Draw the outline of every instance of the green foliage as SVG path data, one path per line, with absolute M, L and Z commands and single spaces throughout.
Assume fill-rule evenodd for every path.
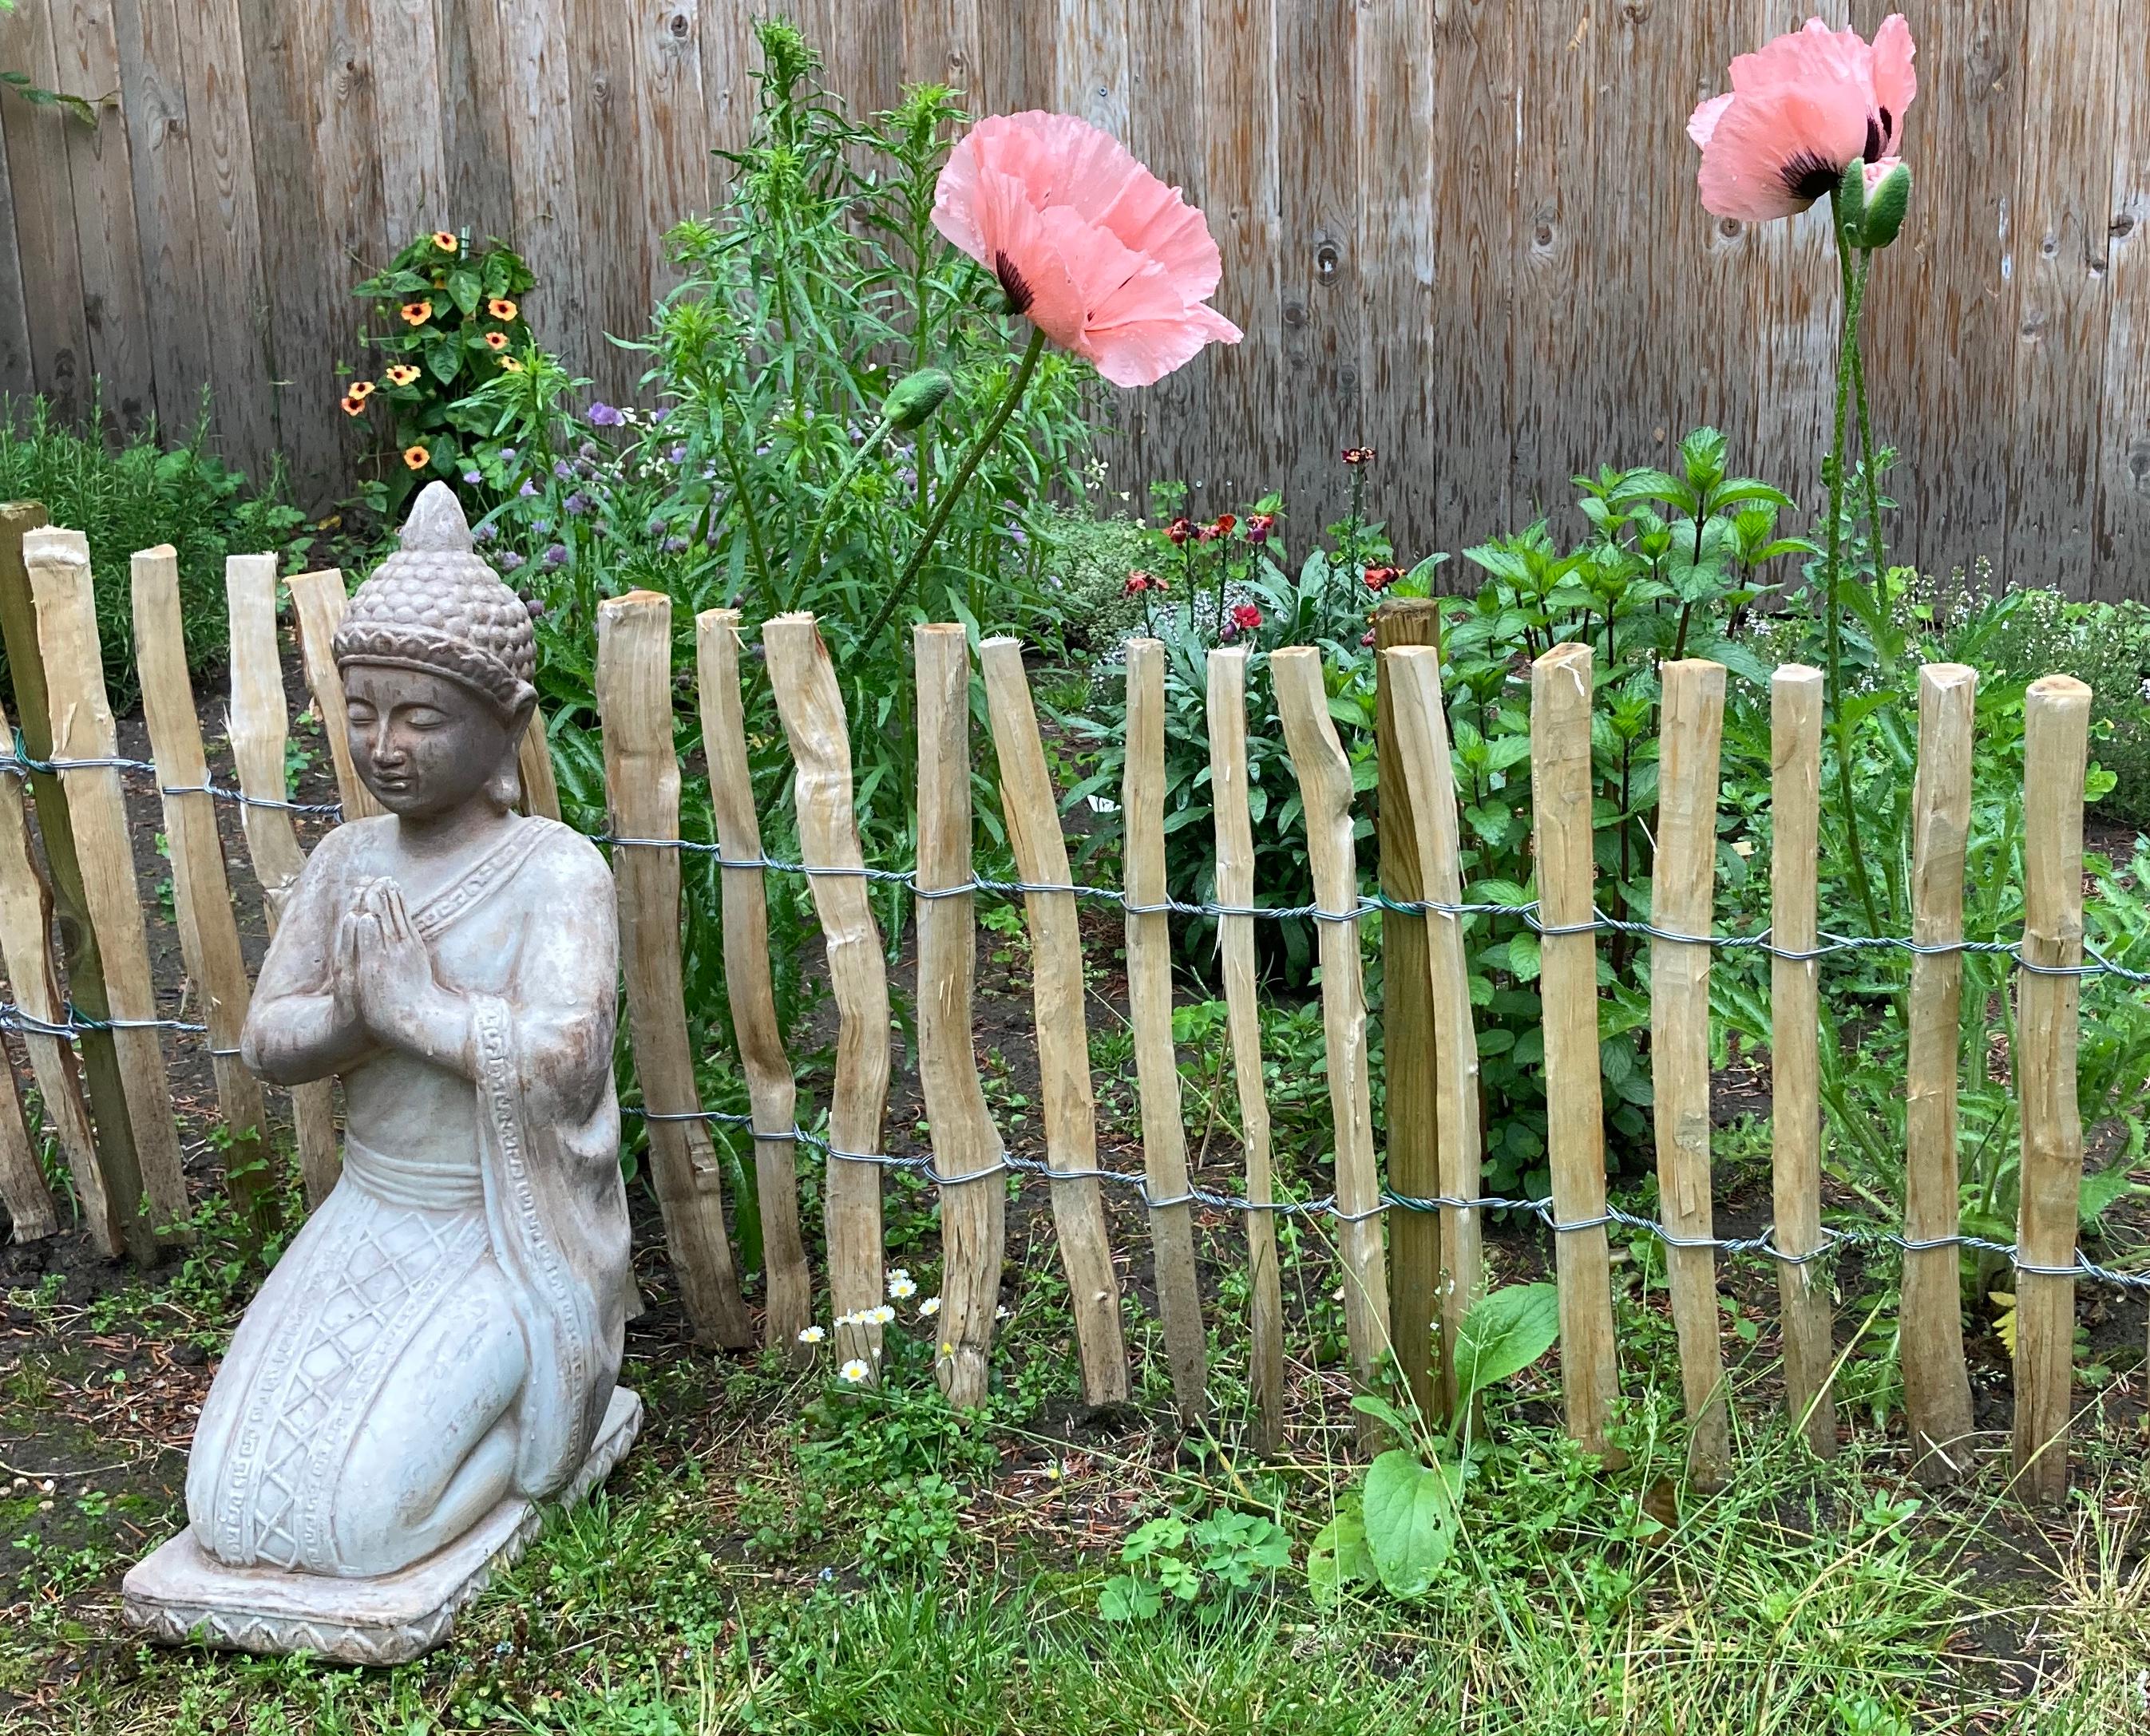
M 1193 1522 L 1176 1515 L 1162 1516 L 1136 1528 L 1123 1546 L 1119 1560 L 1128 1571 L 1108 1579 L 1100 1593 L 1099 1615 L 1110 1623 L 1146 1622 L 1172 1605 L 1192 1605 L 1251 1590 L 1291 1564 L 1289 1535 L 1273 1518 L 1226 1508 Z
M 376 360 L 379 377 L 351 380 L 340 406 L 346 415 L 363 415 L 372 401 L 386 406 L 390 437 L 379 477 L 361 490 L 366 502 L 385 518 L 393 519 L 409 495 L 428 481 L 447 478 L 467 495 L 477 486 L 469 450 L 482 427 L 465 401 L 483 385 L 522 366 L 532 344 L 520 302 L 536 281 L 522 256 L 496 239 L 473 246 L 467 232 L 437 231 L 415 239 L 353 292 L 375 306 L 360 341 Z
M 1128 592 L 1127 581 L 1153 554 L 1152 539 L 1139 521 L 1125 516 L 1097 516 L 1077 508 L 1047 501 L 1036 508 L 1030 520 L 1030 535 L 1038 549 L 1042 580 L 1049 597 L 1050 616 L 1065 652 L 1102 655 L 1113 652 L 1125 637 L 1143 627 L 1143 596 Z
M 277 552 L 291 571 L 298 570 L 311 540 L 304 516 L 284 500 L 280 466 L 258 487 L 214 452 L 207 399 L 193 427 L 168 448 L 154 426 L 128 438 L 109 425 L 96 400 L 83 430 L 62 426 L 42 397 L 0 401 L 0 498 L 43 503 L 53 524 L 83 531 L 88 541 L 97 614 L 108 689 L 116 708 L 126 709 L 138 692 L 132 617 L 130 556 L 139 551 L 169 542 L 177 551 L 183 622 L 189 667 L 197 673 L 221 663 L 227 653 L 224 562 L 230 553 Z

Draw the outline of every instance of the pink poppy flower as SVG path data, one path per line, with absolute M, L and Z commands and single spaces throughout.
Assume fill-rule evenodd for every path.
M 1905 109 L 1915 97 L 1915 44 L 1905 18 L 1893 13 L 1883 21 L 1870 45 L 1854 31 L 1833 32 L 1819 18 L 1731 63 L 1729 92 L 1698 104 L 1688 121 L 1688 133 L 1703 153 L 1697 181 L 1703 205 L 1717 215 L 1756 222 L 1794 214 L 1832 191 L 1853 161 L 1878 164 L 1897 154 Z
M 933 217 L 936 228 L 952 244 L 995 273 L 1015 310 L 1026 315 L 1047 338 L 1089 360 L 1113 384 L 1128 387 L 1150 385 L 1191 360 L 1209 341 L 1238 343 L 1242 332 L 1205 304 L 1220 280 L 1220 256 L 1201 213 L 1159 180 L 1108 134 L 1072 116 L 1034 111 L 984 119 L 955 146 L 938 181 Z

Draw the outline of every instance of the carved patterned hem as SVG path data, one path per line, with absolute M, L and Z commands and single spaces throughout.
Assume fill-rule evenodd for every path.
M 388 1666 L 421 1656 L 449 1638 L 457 1613 L 519 1557 L 542 1526 L 543 1506 L 511 1497 L 454 1543 L 401 1572 L 366 1579 L 338 1578 L 260 1567 L 227 1567 L 206 1554 L 189 1529 L 171 1539 L 128 1572 L 122 1587 L 125 1621 L 157 1642 L 275 1654 L 302 1653 L 343 1663 Z M 643 1408 L 637 1395 L 616 1386 L 590 1455 L 558 1500 L 570 1508 L 597 1486 L 623 1457 L 638 1432 Z

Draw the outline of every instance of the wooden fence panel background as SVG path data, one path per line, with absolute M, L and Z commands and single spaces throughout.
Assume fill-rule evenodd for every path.
M 1845 23 L 1844 0 L 796 0 L 790 9 L 825 53 L 830 83 L 861 110 L 888 106 L 906 79 L 941 78 L 967 90 L 974 112 L 1058 107 L 1107 125 L 1207 209 L 1226 260 L 1219 304 L 1248 337 L 1122 404 L 1121 486 L 1183 476 L 1210 511 L 1276 486 L 1289 490 L 1301 534 L 1342 511 L 1341 445 L 1380 448 L 1371 498 L 1409 556 L 1461 546 L 1567 502 L 1575 470 L 1662 458 L 1688 425 L 1715 421 L 1742 463 L 1816 499 L 1837 294 L 1823 219 L 1749 229 L 1701 211 L 1683 123 L 1735 54 L 1816 10 Z M 357 358 L 350 286 L 420 229 L 464 225 L 510 239 L 531 258 L 541 286 L 527 304 L 539 335 L 612 397 L 630 393 L 637 365 L 603 335 L 639 334 L 668 280 L 662 234 L 709 199 L 753 107 L 752 0 L 27 0 L 0 21 L 0 64 L 103 106 L 95 130 L 7 95 L 0 114 L 0 390 L 39 390 L 78 410 L 98 376 L 120 423 L 187 420 L 209 385 L 230 451 L 252 465 L 280 450 L 311 500 L 347 487 L 364 432 L 335 411 L 338 362 Z M 1907 231 L 1876 272 L 1874 373 L 1880 430 L 1902 449 L 1900 553 L 1935 571 L 1989 556 L 2006 579 L 2150 598 L 2150 49 L 2132 0 L 1897 0 L 1919 38 L 1921 92 L 1907 135 L 1918 188 Z M 1890 6 L 1855 0 L 1847 20 L 1870 32 Z

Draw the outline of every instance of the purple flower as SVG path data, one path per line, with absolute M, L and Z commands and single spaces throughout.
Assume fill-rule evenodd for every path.
M 626 418 L 620 410 L 603 402 L 593 404 L 588 414 L 588 420 L 593 426 L 606 427 L 617 427 L 623 425 Z
M 563 510 L 570 516 L 579 516 L 589 511 L 590 503 L 587 496 L 580 491 L 577 490 L 568 496 L 563 502 Z
M 563 545 L 553 543 L 543 551 L 541 559 L 543 565 L 551 568 L 557 568 L 565 564 L 568 557 L 568 551 Z
M 552 473 L 556 481 L 565 482 L 572 481 L 574 478 L 574 472 L 568 461 L 564 459 L 555 460 Z
M 498 534 L 497 524 L 486 521 L 472 529 L 473 541 L 478 542 L 488 542 L 495 539 Z
M 662 552 L 669 553 L 680 553 L 689 546 L 689 540 L 684 536 L 675 535 L 665 537 L 661 545 Z
M 501 462 L 505 463 L 512 462 L 517 455 L 516 448 L 510 447 L 503 447 L 498 455 Z
M 512 549 L 502 551 L 499 559 L 499 565 L 502 569 L 512 570 L 522 565 L 525 558 L 521 552 Z
M 1008 534 L 1012 541 L 1018 547 L 1026 546 L 1028 540 L 1027 531 L 1022 525 L 1011 525 Z
M 520 486 L 518 491 L 519 496 L 526 498 L 536 496 L 539 491 L 534 481 L 526 479 Z
M 592 440 L 585 440 L 578 447 L 578 458 L 584 463 L 591 463 L 601 456 L 603 449 Z
M 674 444 L 667 451 L 668 460 L 675 466 L 684 463 L 688 455 L 689 448 L 685 442 Z
M 652 517 L 648 522 L 646 527 L 646 534 L 652 537 L 661 536 L 665 531 L 667 521 L 662 516 Z
M 661 423 L 665 420 L 670 413 L 670 406 L 659 406 L 652 412 L 651 420 L 656 423 Z

